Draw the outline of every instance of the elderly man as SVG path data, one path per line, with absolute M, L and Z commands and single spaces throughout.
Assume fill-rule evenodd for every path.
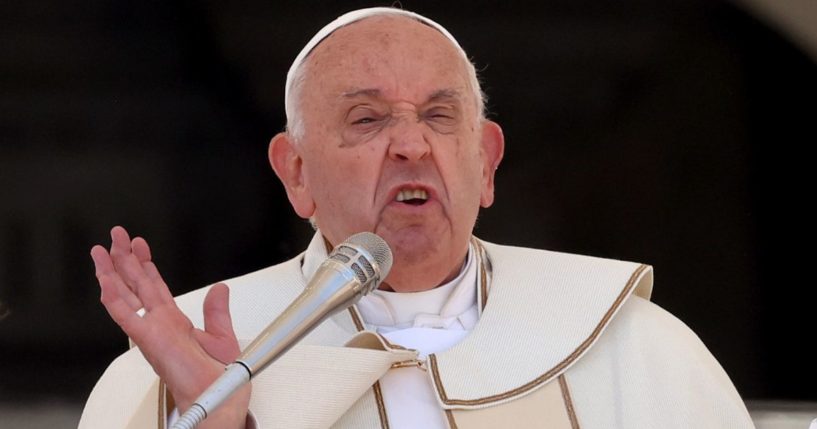
M 650 427 L 742 428 L 753 427 L 742 401 L 727 376 L 699 340 L 681 323 L 647 300 L 652 286 L 652 268 L 641 264 L 490 244 L 471 237 L 479 208 L 492 205 L 495 173 L 505 147 L 500 126 L 484 117 L 482 97 L 474 68 L 454 38 L 441 25 L 418 15 L 389 7 L 351 11 L 320 31 L 301 52 L 289 72 L 286 89 L 287 131 L 272 138 L 268 157 L 298 215 L 312 220 L 318 231 L 306 251 L 293 260 L 227 282 L 173 299 L 152 261 L 147 242 L 114 227 L 110 251 L 98 245 L 91 250 L 106 310 L 137 346 L 110 365 L 88 403 L 79 427 L 161 427 L 185 410 L 239 353 L 240 342 L 252 338 L 298 294 L 332 247 L 358 231 L 372 231 L 384 238 L 394 252 L 394 265 L 381 288 L 319 326 L 304 341 L 205 420 L 200 427 L 476 428 L 483 427 L 631 428 Z

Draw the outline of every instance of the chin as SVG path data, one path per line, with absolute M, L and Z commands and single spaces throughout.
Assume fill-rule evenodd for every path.
M 450 271 L 450 264 L 447 260 L 445 255 L 441 253 L 439 247 L 419 246 L 401 246 L 392 248 L 394 256 L 394 263 L 389 278 L 385 281 L 397 292 L 413 292 L 430 289 L 443 283 Z
M 410 231 L 402 230 L 396 234 L 386 234 L 382 235 L 389 245 L 394 255 L 395 265 L 398 263 L 413 265 L 421 264 L 436 256 L 440 251 L 439 246 L 441 242 L 447 241 L 440 236 L 434 236 L 424 231 Z

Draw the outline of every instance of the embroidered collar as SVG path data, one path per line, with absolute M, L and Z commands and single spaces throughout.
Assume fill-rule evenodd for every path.
M 411 327 L 424 327 L 463 330 L 470 330 L 476 324 L 478 315 L 476 307 L 477 301 L 476 289 L 478 276 L 477 269 L 479 265 L 474 261 L 476 252 L 473 243 L 469 243 L 468 253 L 458 276 L 445 284 L 423 292 L 404 293 L 376 290 L 361 298 L 357 305 L 357 309 L 365 326 L 378 332 L 384 332 Z M 304 254 L 303 269 L 304 277 L 308 279 L 313 275 L 320 263 L 328 257 L 322 236 L 317 232 Z
M 530 392 L 556 378 L 577 361 L 593 346 L 627 298 L 633 293 L 648 299 L 652 285 L 652 267 L 637 263 L 550 251 L 497 245 L 474 239 L 478 277 L 477 298 L 481 314 L 477 324 L 465 339 L 450 349 L 428 356 L 428 372 L 443 409 L 479 408 L 511 400 Z M 340 313 L 334 318 L 339 326 L 364 328 L 357 310 L 353 308 L 348 312 Z M 311 261 L 304 260 L 303 273 L 309 273 Z

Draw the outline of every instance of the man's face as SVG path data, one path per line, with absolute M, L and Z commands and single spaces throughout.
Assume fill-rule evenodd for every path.
M 303 198 L 312 199 L 298 214 L 315 217 L 321 231 L 334 246 L 359 231 L 372 231 L 384 238 L 395 253 L 395 265 L 387 281 L 396 290 L 417 290 L 433 287 L 459 272 L 480 205 L 489 206 L 493 199 L 493 171 L 501 156 L 501 132 L 495 124 L 480 120 L 477 104 L 464 61 L 450 41 L 433 28 L 407 18 L 382 16 L 369 18 L 339 29 L 317 47 L 307 59 L 305 77 L 299 95 L 304 134 L 293 146 L 302 161 Z M 486 149 L 486 134 L 492 146 Z M 494 141 L 499 136 L 498 150 Z

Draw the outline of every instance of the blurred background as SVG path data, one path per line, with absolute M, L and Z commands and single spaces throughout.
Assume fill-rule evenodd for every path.
M 688 323 L 721 362 L 757 418 L 773 428 L 817 416 L 817 379 L 814 364 L 815 295 L 803 270 L 813 263 L 804 247 L 815 233 L 807 207 L 810 198 L 808 145 L 817 142 L 817 4 L 812 0 L 622 0 L 618 1 L 552 0 L 539 5 L 501 1 L 404 2 L 403 7 L 426 15 L 446 26 L 459 40 L 481 72 L 491 117 L 503 126 L 507 143 L 505 159 L 498 173 L 496 205 L 482 213 L 475 234 L 490 241 L 643 262 L 655 266 L 654 301 Z M 266 160 L 267 141 L 284 127 L 283 92 L 286 71 L 299 50 L 319 28 L 347 10 L 390 2 L 273 2 L 45 0 L 0 3 L 0 427 L 75 428 L 85 399 L 108 363 L 127 348 L 127 340 L 101 307 L 88 249 L 95 243 L 109 243 L 108 229 L 119 223 L 150 241 L 156 261 L 175 294 L 283 261 L 299 253 L 312 235 L 309 225 L 296 217 Z

